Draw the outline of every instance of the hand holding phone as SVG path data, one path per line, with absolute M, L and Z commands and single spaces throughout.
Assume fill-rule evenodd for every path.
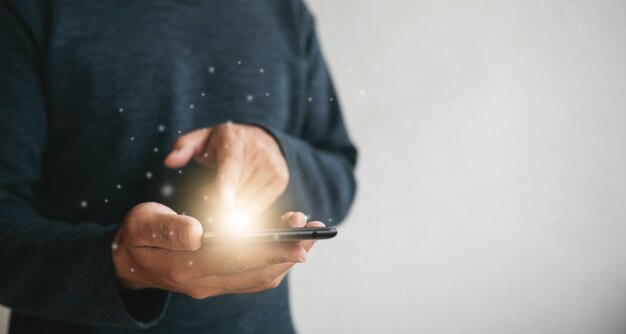
M 304 240 L 287 243 L 263 243 L 226 244 L 201 247 L 202 227 L 199 221 L 192 217 L 178 214 L 170 208 L 154 202 L 139 204 L 128 212 L 112 243 L 111 252 L 116 274 L 122 286 L 128 289 L 156 288 L 181 293 L 200 299 L 227 293 L 251 293 L 263 291 L 278 286 L 290 269 L 297 263 L 305 262 L 308 254 L 316 240 Z M 303 228 L 324 228 L 323 224 L 317 221 L 306 223 L 306 217 L 301 213 L 287 213 L 279 222 L 278 227 L 294 230 L 299 230 Z

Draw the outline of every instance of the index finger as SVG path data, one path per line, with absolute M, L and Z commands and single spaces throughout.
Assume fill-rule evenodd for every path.
M 211 132 L 211 128 L 203 128 L 184 135 L 178 138 L 171 151 L 163 162 L 169 168 L 179 168 L 187 164 L 191 158 L 197 155 L 204 145 Z
M 216 143 L 212 143 L 215 147 L 216 169 L 215 179 L 212 186 L 214 191 L 214 195 L 217 196 L 218 203 L 223 205 L 232 210 L 235 206 L 236 193 L 241 174 L 243 167 L 243 144 L 230 136 L 226 138 L 218 138 Z

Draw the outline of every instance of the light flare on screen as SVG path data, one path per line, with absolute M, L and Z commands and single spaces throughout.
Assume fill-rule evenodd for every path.
M 234 234 L 239 234 L 249 229 L 251 224 L 251 215 L 244 209 L 238 208 L 233 210 L 226 214 L 225 218 L 226 230 Z

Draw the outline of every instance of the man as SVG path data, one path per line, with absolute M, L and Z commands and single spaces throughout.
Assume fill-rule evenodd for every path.
M 242 207 L 269 224 L 286 227 L 323 226 L 318 220 L 307 223 L 306 216 L 333 224 L 345 217 L 355 192 L 353 170 L 357 154 L 346 133 L 337 100 L 315 36 L 313 19 L 301 1 L 194 0 L 100 1 L 0 0 L 0 303 L 12 308 L 10 333 L 54 332 L 67 333 L 248 333 L 292 333 L 285 276 L 293 264 L 304 262 L 312 243 L 211 247 L 201 246 L 201 232 L 218 224 L 223 214 Z

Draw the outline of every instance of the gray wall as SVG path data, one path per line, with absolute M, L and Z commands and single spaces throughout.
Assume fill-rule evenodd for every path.
M 589 0 L 488 1 L 398 0 L 311 0 L 328 58 L 334 71 L 350 126 L 362 154 L 358 173 L 361 187 L 355 207 L 338 240 L 318 244 L 308 264 L 297 269 L 292 280 L 296 323 L 303 333 L 626 333 L 626 2 Z
M 9 310 L 4 307 L 0 306 L 0 333 L 6 333 L 8 325 L 8 322 Z
M 291 278 L 295 321 L 301 333 L 625 333 L 626 329 L 626 7 L 625 1 L 521 1 L 309 0 L 317 15 L 320 34 L 340 92 L 352 135 L 362 150 L 359 168 L 360 189 L 356 204 L 338 239 L 319 243 L 307 264 L 296 269 Z

